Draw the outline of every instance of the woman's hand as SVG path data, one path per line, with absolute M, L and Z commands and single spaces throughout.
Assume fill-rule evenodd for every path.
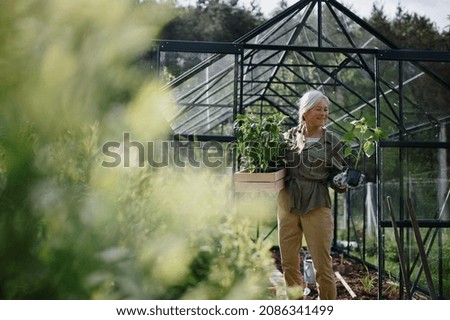
M 350 188 L 350 189 L 359 187 L 363 184 L 365 179 L 365 175 L 363 173 L 359 172 L 359 177 L 352 177 L 351 180 L 348 174 L 348 170 L 344 170 L 346 171 L 340 173 L 333 177 L 333 183 L 337 188 L 341 189 L 345 189 Z

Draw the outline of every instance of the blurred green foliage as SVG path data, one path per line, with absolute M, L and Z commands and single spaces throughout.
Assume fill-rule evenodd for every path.
M 246 214 L 239 214 L 239 203 L 232 200 L 229 177 L 211 174 L 206 170 L 168 168 L 126 168 L 122 166 L 112 169 L 102 167 L 101 145 L 108 141 L 120 141 L 124 132 L 130 132 L 135 140 L 150 141 L 168 138 L 169 128 L 161 110 L 169 115 L 172 104 L 170 96 L 159 92 L 159 87 L 136 61 L 144 54 L 164 23 L 172 16 L 169 8 L 159 2 L 89 0 L 4 0 L 0 11 L 0 161 L 0 299 L 250 299 L 267 298 L 268 276 L 273 268 L 267 243 L 251 240 L 251 231 L 261 207 L 246 204 Z

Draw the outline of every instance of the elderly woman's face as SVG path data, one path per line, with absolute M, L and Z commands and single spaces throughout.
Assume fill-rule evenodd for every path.
M 319 100 L 314 107 L 303 114 L 303 116 L 307 125 L 312 126 L 317 126 L 317 127 L 325 125 L 328 119 L 328 104 L 326 100 Z

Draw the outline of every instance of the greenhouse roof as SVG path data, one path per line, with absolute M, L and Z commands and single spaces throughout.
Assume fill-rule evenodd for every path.
M 301 0 L 276 16 L 232 43 L 213 43 L 170 41 L 159 41 L 159 71 L 173 70 L 169 64 L 176 64 L 177 72 L 167 72 L 176 77 L 165 87 L 171 89 L 175 97 L 178 109 L 175 115 L 169 119 L 174 134 L 208 137 L 233 137 L 233 121 L 237 113 L 251 112 L 260 115 L 280 112 L 287 116 L 286 126 L 295 126 L 298 118 L 297 101 L 305 91 L 313 88 L 323 91 L 330 99 L 329 126 L 338 133 L 344 132 L 348 123 L 344 119 L 365 117 L 376 120 L 390 135 L 391 139 L 396 140 L 400 136 L 407 136 L 416 141 L 437 139 L 435 132 L 441 124 L 450 121 L 450 84 L 449 80 L 450 58 L 448 52 L 401 50 L 366 22 L 335 0 Z

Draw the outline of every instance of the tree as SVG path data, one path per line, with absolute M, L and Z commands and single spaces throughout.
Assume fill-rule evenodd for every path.
M 368 22 L 376 28 L 378 32 L 379 32 L 384 35 L 387 35 L 392 33 L 391 29 L 391 25 L 385 13 L 384 12 L 384 7 L 383 5 L 379 6 L 374 3 L 372 7 L 371 15 Z
M 227 2 L 220 0 L 197 0 L 196 7 L 191 6 L 178 8 L 177 16 L 164 27 L 160 37 L 164 39 L 177 40 L 210 41 L 215 41 L 232 42 L 244 34 L 258 26 L 263 21 L 262 14 L 258 5 L 252 4 L 252 10 L 247 9 L 239 5 L 239 0 L 231 0 Z
M 384 13 L 383 7 L 374 3 L 372 9 L 371 15 L 367 21 L 376 29 L 397 45 L 403 49 L 447 50 L 450 48 L 450 42 L 445 40 L 445 35 L 440 33 L 435 24 L 428 17 L 406 11 L 405 9 L 398 5 L 395 17 L 390 21 Z
M 227 1 L 219 0 L 197 0 L 196 6 L 180 7 L 176 8 L 176 17 L 167 24 L 163 29 L 159 37 L 162 39 L 175 40 L 232 42 L 261 24 L 263 20 L 262 14 L 259 7 L 252 1 L 252 8 L 248 9 L 240 5 L 238 0 L 231 0 Z M 205 59 L 207 55 L 201 54 L 172 53 L 164 56 L 164 66 L 169 78 L 176 77 Z
M 277 8 L 270 14 L 273 16 L 275 16 L 283 11 L 287 8 L 288 8 L 288 4 L 286 0 L 279 0 Z

